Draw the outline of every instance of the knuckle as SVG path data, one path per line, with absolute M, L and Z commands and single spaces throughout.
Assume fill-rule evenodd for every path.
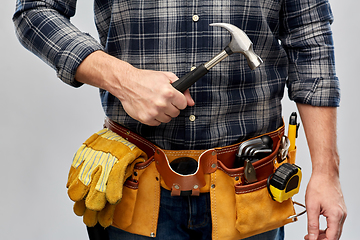
M 180 110 L 178 110 L 173 114 L 172 118 L 173 116 L 174 118 L 178 116 L 179 116 L 180 112 Z
M 172 119 L 173 118 L 169 117 L 163 120 L 165 121 L 162 122 L 166 123 L 170 122 Z
M 173 98 L 174 97 L 176 92 L 175 92 L 173 88 L 171 87 L 172 88 L 168 88 L 165 94 L 168 98 Z
M 340 207 L 337 211 L 333 211 L 334 217 L 334 218 L 340 220 L 338 221 L 343 222 L 347 216 L 347 212 L 345 211 L 341 208 Z
M 317 214 L 319 211 L 319 209 L 317 205 L 315 204 L 308 204 L 306 205 L 306 209 L 309 215 L 310 214 Z
M 139 121 L 148 125 L 153 125 L 154 123 L 155 116 L 152 115 L 154 114 L 148 113 L 141 113 L 143 114 L 139 114 Z
M 163 100 L 162 100 L 158 99 L 160 100 L 154 101 L 154 105 L 156 109 L 162 109 L 166 108 L 168 104 Z M 161 110 L 156 110 L 156 113 L 154 113 L 155 115 L 159 113 L 158 112 Z
M 179 105 L 178 104 L 178 108 L 182 110 L 186 108 L 187 107 L 187 103 L 185 98 L 184 100 L 186 101 L 181 101 Z
M 308 225 L 309 230 L 318 230 L 319 228 L 319 224 L 316 222 L 309 222 Z
M 170 99 L 174 97 L 175 96 L 175 92 L 172 86 L 170 85 L 167 87 L 163 88 L 161 92 L 161 96 L 165 99 Z
M 161 96 L 160 96 L 152 100 L 152 104 L 153 108 L 154 109 L 152 114 L 157 115 L 160 110 L 158 109 L 163 109 L 167 107 L 168 103 L 168 102 L 167 98 L 163 95 Z

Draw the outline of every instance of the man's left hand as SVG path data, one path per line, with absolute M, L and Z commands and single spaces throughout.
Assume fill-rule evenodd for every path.
M 347 215 L 347 212 L 343 196 L 340 185 L 339 178 L 336 176 L 330 176 L 329 174 L 317 173 L 313 173 L 308 185 L 305 198 L 308 220 L 308 233 L 305 237 L 306 240 L 321 240 L 325 239 L 330 240 L 336 240 L 340 238 L 344 222 Z M 320 230 L 319 221 L 320 214 L 326 217 L 327 227 L 325 230 Z

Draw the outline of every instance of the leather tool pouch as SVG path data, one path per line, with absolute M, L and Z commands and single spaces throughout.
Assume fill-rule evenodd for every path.
M 296 220 L 293 201 L 289 199 L 281 203 L 272 200 L 267 191 L 267 178 L 284 162 L 294 163 L 296 150 L 288 153 L 286 160 L 279 163 L 278 151 L 280 146 L 280 140 L 284 132 L 284 126 L 273 132 L 267 134 L 273 139 L 273 153 L 268 156 L 253 163 L 257 178 L 257 182 L 247 183 L 244 171 L 244 167 L 234 168 L 235 154 L 238 148 L 239 144 L 228 146 L 224 148 L 194 151 L 176 151 L 162 150 L 125 130 L 117 129 L 107 123 L 107 127 L 133 142 L 151 157 L 145 162 L 136 165 L 132 177 L 126 181 L 121 202 L 117 206 L 114 215 L 113 226 L 129 232 L 152 237 L 156 237 L 158 214 L 160 203 L 160 191 L 161 187 L 171 190 L 173 196 L 186 195 L 197 195 L 201 192 L 210 192 L 211 201 L 212 233 L 212 239 L 227 240 L 241 239 L 274 229 Z M 169 163 L 180 157 L 188 157 L 197 160 L 198 164 L 195 172 L 185 175 L 180 174 L 173 170 Z
M 155 166 L 154 158 L 150 157 L 146 162 L 136 165 L 132 177 L 125 182 L 123 193 L 123 198 L 117 206 L 114 213 L 113 226 L 132 233 L 152 237 L 156 237 L 157 222 L 160 203 L 160 176 Z
M 247 183 L 245 178 L 244 167 L 235 169 L 230 168 L 220 161 L 218 162 L 220 171 L 216 171 L 211 177 L 211 186 L 210 191 L 212 199 L 212 203 L 213 223 L 213 239 L 242 239 L 280 227 L 295 220 L 292 216 L 295 214 L 293 202 L 289 199 L 281 203 L 272 200 L 267 189 L 267 178 L 277 169 L 275 168 L 291 159 L 289 158 L 278 164 L 278 152 L 280 143 L 277 139 L 274 143 L 274 149 L 272 154 L 254 163 L 253 166 L 257 174 L 257 181 L 252 183 Z

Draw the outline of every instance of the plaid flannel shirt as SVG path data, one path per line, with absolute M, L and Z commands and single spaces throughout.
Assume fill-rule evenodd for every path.
M 254 50 L 265 62 L 254 71 L 250 70 L 243 55 L 233 54 L 212 69 L 207 75 L 190 87 L 190 92 L 196 103 L 194 107 L 188 107 L 169 123 L 154 127 L 145 126 L 131 118 L 125 113 L 119 100 L 104 90 L 99 90 L 105 114 L 113 120 L 140 134 L 161 147 L 168 149 L 204 149 L 228 145 L 275 129 L 282 124 L 281 101 L 287 84 L 290 99 L 300 103 L 310 104 L 316 106 L 339 106 L 339 83 L 335 74 L 333 44 L 330 26 L 333 19 L 328 0 L 262 0 L 174 1 L 160 0 L 156 1 L 134 0 L 94 0 L 95 22 L 99 33 L 100 43 L 87 34 L 82 32 L 71 24 L 70 19 L 75 13 L 76 0 L 18 0 L 15 13 L 13 18 L 19 38 L 23 45 L 36 54 L 56 70 L 60 79 L 76 88 L 82 85 L 74 79 L 77 66 L 90 54 L 96 50 L 102 50 L 139 68 L 174 72 L 178 77 L 186 74 L 192 68 L 208 61 L 227 45 L 231 37 L 227 31 L 218 27 L 210 27 L 209 23 L 222 22 L 232 24 L 245 31 L 254 44 Z

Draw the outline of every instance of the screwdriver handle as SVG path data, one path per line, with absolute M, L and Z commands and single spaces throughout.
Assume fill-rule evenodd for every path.
M 197 68 L 183 76 L 179 79 L 176 81 L 172 83 L 172 86 L 178 90 L 178 91 L 183 92 L 196 82 L 198 80 L 206 74 L 207 74 L 209 70 L 206 68 L 204 64 L 199 65 Z
M 293 112 L 290 117 L 289 121 L 288 138 L 290 140 L 290 144 L 289 151 L 291 151 L 295 149 L 296 145 L 297 132 L 298 128 L 297 119 L 297 113 L 295 112 Z

